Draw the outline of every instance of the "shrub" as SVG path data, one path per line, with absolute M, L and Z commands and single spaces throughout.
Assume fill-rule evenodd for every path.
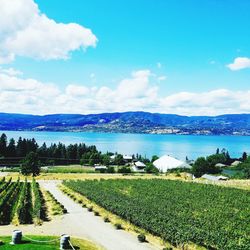
M 93 211 L 93 206 L 89 206 L 91 207 L 88 207 L 88 211 L 91 212 Z
M 108 223 L 109 221 L 110 223 L 110 219 L 108 217 L 104 217 L 104 222 Z
M 94 215 L 97 216 L 99 216 L 100 215 L 98 211 L 94 211 Z
M 122 225 L 119 223 L 115 223 L 115 225 L 114 225 L 117 230 L 118 230 L 122 229 Z
M 146 236 L 143 234 L 139 234 L 137 237 L 139 242 L 146 242 Z

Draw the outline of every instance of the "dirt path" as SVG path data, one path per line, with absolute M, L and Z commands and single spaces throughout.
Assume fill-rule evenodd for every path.
M 31 225 L 18 227 L 25 234 L 32 234 L 55 235 L 68 234 L 75 237 L 88 239 L 92 241 L 106 249 L 113 250 L 146 250 L 159 249 L 148 243 L 139 243 L 135 235 L 133 235 L 128 232 L 121 230 L 116 230 L 110 223 L 105 223 L 101 217 L 94 216 L 94 214 L 87 211 L 87 209 L 83 209 L 80 205 L 76 203 L 60 191 L 57 186 L 58 182 L 54 181 L 40 181 L 40 185 L 51 192 L 60 203 L 64 205 L 68 212 L 68 214 L 58 217 L 50 222 L 46 222 L 41 226 L 36 226 Z M 11 234 L 11 230 L 15 229 L 15 226 L 0 226 L 0 235 L 7 235 Z

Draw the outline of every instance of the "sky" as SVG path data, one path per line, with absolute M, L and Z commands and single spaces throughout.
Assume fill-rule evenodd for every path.
M 188 115 L 215 115 L 233 113 L 250 113 L 250 0 L 211 0 L 207 1 L 189 0 L 130 0 L 122 1 L 108 0 L 104 1 L 96 0 L 0 0 L 0 112 L 36 114 L 71 113 L 87 114 L 92 113 L 134 111 L 142 111 Z

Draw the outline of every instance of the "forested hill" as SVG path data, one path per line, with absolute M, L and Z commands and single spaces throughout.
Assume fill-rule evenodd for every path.
M 14 114 L 6 113 L 0 113 L 0 130 L 12 130 L 53 131 L 83 131 L 106 132 L 140 133 L 176 134 L 219 134 L 250 135 L 250 114 L 240 114 L 213 116 L 184 116 L 169 114 L 164 114 L 141 112 L 126 112 L 122 113 L 109 113 L 84 115 L 76 114 L 59 114 L 39 116 L 35 115 Z

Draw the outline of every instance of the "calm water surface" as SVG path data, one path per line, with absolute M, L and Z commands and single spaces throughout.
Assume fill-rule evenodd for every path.
M 214 153 L 219 146 L 220 149 L 225 148 L 229 151 L 231 156 L 238 157 L 245 151 L 250 153 L 250 137 L 246 136 L 205 136 L 183 135 L 162 135 L 140 134 L 103 133 L 91 133 L 81 132 L 77 133 L 71 132 L 41 132 L 19 131 L 0 131 L 0 133 L 5 133 L 10 138 L 12 137 L 17 140 L 20 136 L 24 138 L 35 138 L 40 145 L 44 142 L 48 144 L 60 142 L 66 144 L 83 142 L 89 145 L 96 145 L 99 150 L 103 152 L 109 151 L 114 152 L 118 152 L 124 154 L 134 154 L 138 153 L 144 156 L 150 157 L 155 154 L 160 156 L 164 154 L 168 154 L 176 157 L 180 159 L 185 159 L 186 156 L 193 159 L 197 158 L 199 156 L 205 156 Z

